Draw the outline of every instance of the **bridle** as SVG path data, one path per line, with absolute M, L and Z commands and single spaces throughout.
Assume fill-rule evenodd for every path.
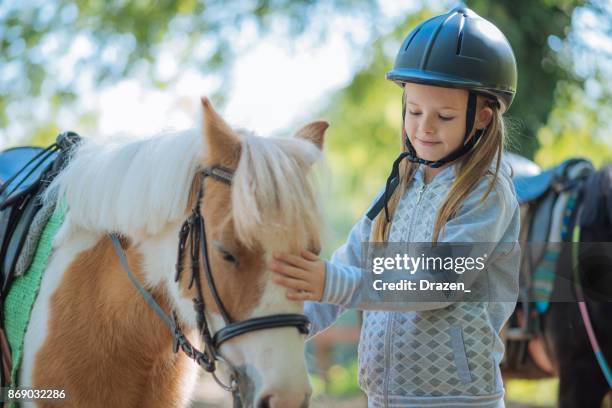
M 283 327 L 296 327 L 300 333 L 305 334 L 309 332 L 310 321 L 304 314 L 277 314 L 236 321 L 230 316 L 221 299 L 211 272 L 210 262 L 208 253 L 204 218 L 201 213 L 200 204 L 204 195 L 204 183 L 207 176 L 231 186 L 233 175 L 232 170 L 219 166 L 211 166 L 200 171 L 202 175 L 197 198 L 190 216 L 185 220 L 180 229 L 177 261 L 176 266 L 175 282 L 179 281 L 184 268 L 183 259 L 188 238 L 190 241 L 190 265 L 191 273 L 189 289 L 195 284 L 197 297 L 192 299 L 195 311 L 199 334 L 205 345 L 202 352 L 191 344 L 183 332 L 178 321 L 176 311 L 172 310 L 172 317 L 167 315 L 148 290 L 143 287 L 130 269 L 118 234 L 110 234 L 113 245 L 122 265 L 132 282 L 147 302 L 165 323 L 173 334 L 173 352 L 178 352 L 179 348 L 190 358 L 212 375 L 216 382 L 224 389 L 233 394 L 235 406 L 241 406 L 240 396 L 238 390 L 238 371 L 221 356 L 219 349 L 223 343 L 237 336 L 254 331 Z M 206 309 L 204 301 L 200 276 L 200 259 L 202 263 L 207 283 L 215 303 L 226 325 L 212 336 L 205 313 Z M 225 384 L 216 376 L 217 361 L 225 361 L 231 369 L 230 384 Z

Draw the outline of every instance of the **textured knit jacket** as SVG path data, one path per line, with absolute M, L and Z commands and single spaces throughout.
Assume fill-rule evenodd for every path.
M 504 390 L 499 365 L 505 348 L 498 333 L 514 309 L 518 292 L 520 248 L 518 244 L 519 230 L 519 208 L 507 163 L 503 160 L 496 185 L 484 202 L 478 204 L 488 187 L 492 176 L 485 176 L 460 206 L 457 215 L 446 224 L 438 242 L 462 242 L 503 243 L 504 248 L 511 248 L 487 264 L 491 300 L 500 299 L 504 301 L 440 303 L 430 302 L 372 303 L 363 298 L 363 273 L 372 273 L 362 269 L 362 242 L 369 242 L 372 222 L 365 216 L 354 226 L 345 245 L 339 248 L 326 264 L 326 281 L 322 302 L 306 302 L 305 311 L 313 323 L 311 335 L 328 328 L 346 308 L 364 310 L 358 354 L 359 372 L 359 385 L 368 396 L 368 407 L 503 407 Z M 388 242 L 431 242 L 436 215 L 456 176 L 456 165 L 443 168 L 428 185 L 424 183 L 422 166 L 417 171 L 408 189 L 401 199 L 394 213 Z

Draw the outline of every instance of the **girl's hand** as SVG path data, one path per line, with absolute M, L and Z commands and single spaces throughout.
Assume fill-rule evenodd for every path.
M 301 252 L 301 256 L 282 253 L 278 253 L 274 254 L 274 259 L 270 265 L 270 269 L 277 274 L 273 279 L 274 282 L 289 289 L 286 295 L 288 299 L 298 301 L 312 300 L 319 301 L 322 299 L 325 282 L 325 277 L 326 273 L 325 262 L 319 258 L 316 254 L 306 250 Z

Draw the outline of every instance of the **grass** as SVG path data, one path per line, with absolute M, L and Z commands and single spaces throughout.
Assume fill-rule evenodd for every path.
M 553 379 L 535 380 L 521 380 L 515 379 L 505 381 L 504 385 L 506 389 L 506 400 L 510 402 L 522 404 L 529 404 L 530 407 L 556 407 L 557 394 L 559 383 L 558 379 Z

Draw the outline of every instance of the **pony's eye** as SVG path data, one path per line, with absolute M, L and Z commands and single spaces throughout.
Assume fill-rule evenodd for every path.
M 237 260 L 235 256 L 229 251 L 218 241 L 213 241 L 213 246 L 219 251 L 221 255 L 223 260 L 230 263 L 237 264 Z
M 224 261 L 236 264 L 237 262 L 236 258 L 230 253 L 224 250 L 220 250 L 222 257 Z

